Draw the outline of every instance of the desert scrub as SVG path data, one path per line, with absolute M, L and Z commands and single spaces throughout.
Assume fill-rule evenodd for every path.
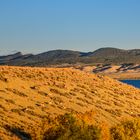
M 38 91 L 39 94 L 46 97 L 47 95 L 48 97 L 48 93 L 42 91 Z
M 66 115 L 62 115 L 57 118 L 53 126 L 47 130 L 44 134 L 44 140 L 100 140 L 101 138 L 101 133 L 100 129 L 96 126 L 92 125 L 87 125 L 84 121 L 80 121 L 76 119 L 77 118 L 70 114 L 64 114 Z
M 0 74 L 0 80 L 4 82 L 8 82 L 8 80 L 1 72 Z
M 0 104 L 0 109 L 4 110 L 2 111 L 7 111 L 5 107 L 4 106 Z
M 11 99 L 6 99 L 5 101 L 12 104 L 16 104 L 14 103 L 16 102 Z
M 114 140 L 140 140 L 140 120 L 137 120 L 136 119 L 132 120 L 123 122 L 122 123 L 117 125 L 117 126 L 111 128 L 110 132 L 111 136 L 111 139 Z
M 51 92 L 57 95 L 66 97 L 67 98 L 72 98 L 70 94 L 66 92 L 62 89 L 56 88 L 54 87 L 50 89 L 50 93 Z

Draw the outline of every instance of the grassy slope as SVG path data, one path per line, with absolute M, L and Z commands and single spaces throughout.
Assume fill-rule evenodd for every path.
M 20 127 L 25 129 L 29 131 L 34 126 L 39 129 L 39 125 L 45 116 L 49 115 L 54 116 L 68 112 L 84 113 L 84 112 L 92 110 L 96 113 L 94 117 L 97 123 L 101 123 L 105 122 L 111 125 L 115 124 L 126 118 L 131 118 L 136 117 L 140 115 L 140 107 L 139 103 L 140 97 L 140 90 L 136 89 L 132 87 L 121 83 L 110 78 L 92 74 L 88 74 L 77 70 L 65 68 L 48 68 L 10 67 L 6 67 L 2 66 L 4 67 L 0 67 L 0 136 L 4 139 L 15 139 L 9 131 L 5 127 L 6 125 L 16 127 L 14 126 Z

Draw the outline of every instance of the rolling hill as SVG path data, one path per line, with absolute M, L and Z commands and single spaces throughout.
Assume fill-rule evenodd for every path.
M 20 128 L 25 130 L 23 131 L 29 132 L 34 129 L 39 131 L 40 125 L 44 118 L 48 116 L 54 117 L 60 114 L 69 113 L 74 113 L 81 114 L 92 111 L 94 112 L 93 118 L 97 124 L 101 124 L 105 123 L 111 126 L 118 123 L 122 120 L 127 119 L 131 119 L 136 118 L 140 116 L 140 107 L 139 103 L 140 99 L 140 90 L 122 83 L 118 81 L 105 76 L 98 75 L 86 73 L 79 70 L 68 68 L 42 68 L 20 67 L 1 66 L 0 69 L 0 137 L 2 140 L 8 139 L 12 140 L 21 139 L 15 135 L 15 129 L 11 131 L 6 128 Z M 19 136 L 20 134 L 18 131 L 17 133 Z
M 114 48 L 101 48 L 93 52 L 83 52 L 67 50 L 54 50 L 42 53 L 36 55 L 30 54 L 24 55 L 21 53 L 20 52 L 12 55 L 4 56 L 0 56 L 0 64 L 3 65 L 7 65 L 26 66 L 43 66 L 62 65 L 66 65 L 89 64 L 96 64 L 101 63 L 108 64 L 113 64 L 132 63 L 140 63 L 140 51 L 139 49 L 129 50 L 125 50 Z

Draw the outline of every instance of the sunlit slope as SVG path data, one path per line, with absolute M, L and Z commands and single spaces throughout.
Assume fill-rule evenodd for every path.
M 7 67 L 2 66 L 0 69 L 0 136 L 4 139 L 12 139 L 12 135 L 4 126 L 23 127 L 28 130 L 33 126 L 38 126 L 45 116 L 50 115 L 55 116 L 59 114 L 63 114 L 67 112 L 79 113 L 83 113 L 87 111 L 93 110 L 95 113 L 95 121 L 98 123 L 107 123 L 110 125 L 116 124 L 121 120 L 127 118 L 131 118 L 140 116 L 140 90 L 127 85 L 109 78 L 98 75 L 90 74 L 77 70 L 66 68 L 40 68 L 18 67 Z

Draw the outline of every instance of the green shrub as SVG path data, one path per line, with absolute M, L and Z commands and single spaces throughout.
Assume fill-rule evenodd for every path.
M 140 140 L 140 121 L 138 120 L 130 120 L 132 121 L 127 121 L 123 122 L 120 124 L 112 128 L 111 128 L 110 132 L 111 134 L 112 140 Z
M 44 136 L 44 140 L 100 140 L 101 136 L 101 133 L 99 128 L 95 126 L 91 125 L 90 126 L 85 124 L 83 121 L 80 121 L 76 120 L 76 118 L 69 114 L 66 114 L 62 116 L 59 116 L 59 118 L 57 118 L 57 123 L 52 127 L 45 132 Z

